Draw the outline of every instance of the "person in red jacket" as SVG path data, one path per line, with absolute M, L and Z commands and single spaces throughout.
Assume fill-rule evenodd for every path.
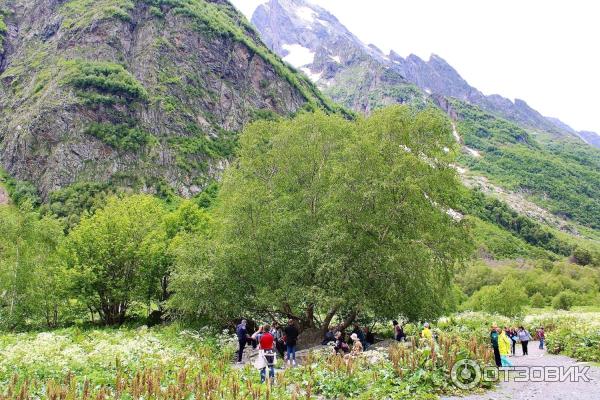
M 269 379 L 273 381 L 275 373 L 274 368 L 275 361 L 274 340 L 274 336 L 270 332 L 271 328 L 269 325 L 265 325 L 263 329 L 264 333 L 260 336 L 259 343 L 259 353 L 258 357 L 262 357 L 263 359 L 261 362 L 260 374 L 262 383 L 266 382 L 266 369 L 269 368 Z

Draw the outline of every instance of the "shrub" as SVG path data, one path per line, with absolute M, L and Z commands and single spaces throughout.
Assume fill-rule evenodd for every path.
M 471 297 L 465 304 L 464 308 L 470 309 L 476 311 L 486 311 L 492 313 L 496 313 L 511 317 L 521 314 L 523 308 L 528 302 L 527 295 L 523 287 L 518 279 L 512 276 L 507 276 L 499 286 L 484 286 Z
M 145 89 L 139 81 L 121 65 L 108 62 L 95 62 L 79 60 L 65 62 L 69 70 L 67 74 L 66 82 L 71 85 L 80 90 L 79 95 L 86 98 L 88 102 L 98 101 L 96 102 L 106 103 L 110 101 L 106 96 L 115 96 L 117 100 L 121 102 L 130 101 L 147 101 L 148 95 Z
M 576 263 L 583 266 L 588 265 L 592 263 L 592 254 L 587 250 L 580 247 L 577 247 L 573 252 L 573 258 Z
M 575 298 L 575 293 L 569 290 L 565 290 L 554 297 L 552 304 L 553 308 L 557 310 L 570 310 L 574 302 Z
M 531 297 L 530 301 L 530 305 L 533 307 L 537 308 L 541 308 L 545 307 L 546 303 L 544 298 L 542 294 L 538 292 L 537 292 Z
M 96 137 L 111 146 L 117 149 L 127 151 L 134 151 L 152 143 L 156 140 L 152 135 L 138 127 L 127 124 L 115 124 L 93 123 L 86 129 L 85 133 Z

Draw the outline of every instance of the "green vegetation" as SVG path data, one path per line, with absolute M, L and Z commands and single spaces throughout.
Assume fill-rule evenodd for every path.
M 589 318 L 581 315 L 577 317 L 568 317 L 557 321 L 553 321 L 555 328 L 546 337 L 547 347 L 550 353 L 563 354 L 574 358 L 580 361 L 585 361 L 600 362 L 600 326 L 597 319 Z
M 8 206 L 0 206 L 0 276 L 0 328 L 11 329 L 30 321 L 43 321 L 48 327 L 56 326 L 58 319 L 56 308 L 64 293 L 65 283 L 57 272 L 59 268 L 59 261 L 56 250 L 63 240 L 62 227 L 58 220 L 50 216 L 41 218 L 32 208 L 30 202 L 24 201 L 19 208 Z
M 548 260 L 532 261 L 526 264 L 510 263 L 492 267 L 477 261 L 456 277 L 456 281 L 460 289 L 470 298 L 460 307 L 465 309 L 495 312 L 507 315 L 518 315 L 527 305 L 546 306 L 551 304 L 558 309 L 569 309 L 572 305 L 583 306 L 595 306 L 600 305 L 600 271 L 594 267 L 586 267 L 561 261 L 552 262 Z M 497 307 L 507 307 L 513 300 L 520 305 L 507 311 Z M 525 296 L 520 295 L 523 290 Z
M 38 192 L 34 185 L 29 182 L 15 179 L 9 176 L 4 170 L 0 168 L 0 185 L 4 186 L 12 200 L 15 204 L 19 206 L 25 203 L 28 203 L 33 206 L 39 206 L 41 202 Z
M 584 144 L 577 144 L 566 140 L 547 143 L 542 137 L 538 140 L 516 125 L 487 113 L 474 106 L 454 100 L 452 106 L 460 117 L 458 128 L 467 146 L 475 148 L 482 152 L 482 157 L 477 158 L 464 155 L 459 160 L 472 171 L 480 173 L 511 190 L 520 191 L 530 194 L 535 201 L 557 215 L 566 217 L 595 229 L 600 227 L 600 151 Z
M 156 143 L 156 138 L 147 132 L 138 127 L 127 124 L 92 123 L 85 131 L 85 133 L 95 137 L 107 144 L 117 149 L 125 151 L 136 151 L 146 146 Z
M 302 114 L 291 120 L 259 121 L 247 127 L 241 136 L 236 163 L 226 171 L 215 205 L 214 236 L 194 238 L 193 245 L 180 249 L 172 278 L 173 296 L 171 306 L 188 314 L 227 320 L 249 309 L 257 313 L 298 316 L 304 326 L 327 326 L 336 315 L 356 316 L 357 312 L 389 318 L 401 312 L 413 319 L 442 313 L 450 297 L 450 280 L 454 266 L 467 258 L 472 250 L 463 223 L 455 221 L 444 211 L 454 206 L 459 186 L 455 170 L 449 165 L 451 158 L 442 148 L 454 146 L 449 121 L 433 108 L 417 114 L 407 107 L 396 106 L 373 114 L 370 118 L 353 122 L 320 113 Z M 315 315 L 329 314 L 328 319 L 318 322 Z
M 171 146 L 181 155 L 185 157 L 202 156 L 217 159 L 229 158 L 233 156 L 237 145 L 237 134 L 233 132 L 220 131 L 218 136 L 210 136 L 200 130 L 197 125 L 193 124 L 187 126 L 186 131 L 193 136 L 174 137 L 170 141 Z
M 4 20 L 4 15 L 2 10 L 0 10 L 0 54 L 3 50 L 3 45 L 4 37 L 8 30 L 8 28 L 5 23 Z
M 63 220 L 68 228 L 72 228 L 79 223 L 81 216 L 85 213 L 93 213 L 104 205 L 108 196 L 115 194 L 116 190 L 110 184 L 93 182 L 80 182 L 59 190 L 52 192 L 46 205 L 47 211 L 55 215 L 59 218 Z
M 373 65 L 365 64 L 367 65 L 357 65 L 344 69 L 342 73 L 336 76 L 336 85 L 324 89 L 324 93 L 328 95 L 338 103 L 351 109 L 356 109 L 361 104 L 368 103 L 370 111 L 394 104 L 409 104 L 416 109 L 422 110 L 427 107 L 433 105 L 416 86 L 402 81 L 396 82 L 393 80 L 399 80 L 399 76 L 384 70 L 382 79 L 386 79 L 386 75 L 393 74 L 393 77 L 387 77 L 388 81 L 386 85 L 380 85 L 375 89 L 370 89 L 366 95 L 363 87 L 367 86 L 372 74 L 371 71 Z
M 550 231 L 538 222 L 519 214 L 508 206 L 507 204 L 497 199 L 486 196 L 481 191 L 466 191 L 459 210 L 464 213 L 477 217 L 484 221 L 494 224 L 520 238 L 529 244 L 552 252 L 559 255 L 566 256 L 570 255 L 573 250 L 571 245 L 559 239 Z
M 144 101 L 148 99 L 148 94 L 142 85 L 121 65 L 108 62 L 95 62 L 79 60 L 64 61 L 64 64 L 67 69 L 66 78 L 66 82 L 78 89 L 78 94 L 83 97 L 89 102 L 94 103 L 114 104 L 116 102 L 122 103 L 134 101 Z
M 455 361 L 468 358 L 488 366 L 493 358 L 489 348 L 455 336 L 442 335 L 434 349 L 425 341 L 418 346 L 408 347 L 397 345 L 345 360 L 339 356 L 332 356 L 329 350 L 310 353 L 303 366 L 278 372 L 274 384 L 268 387 L 260 382 L 256 370 L 250 366 L 240 369 L 235 368 L 230 364 L 237 339 L 233 336 L 207 331 L 180 330 L 177 326 L 156 329 L 64 329 L 38 334 L 0 334 L 0 394 L 25 392 L 30 396 L 45 400 L 55 398 L 155 398 L 173 399 L 199 398 L 238 399 L 243 398 L 262 399 L 349 398 L 437 399 L 439 394 L 465 394 L 450 382 L 450 370 Z M 480 387 L 489 387 L 490 383 L 482 383 Z
M 522 284 L 515 276 L 509 275 L 497 286 L 484 286 L 474 293 L 463 306 L 464 308 L 476 311 L 484 311 L 512 317 L 519 315 L 523 312 L 524 307 L 529 304 L 527 294 Z
M 65 17 L 61 24 L 67 29 L 74 30 L 86 28 L 94 22 L 98 22 L 107 19 L 118 19 L 128 23 L 131 19 L 130 12 L 134 7 L 134 1 L 130 0 L 70 0 L 61 5 L 61 14 Z

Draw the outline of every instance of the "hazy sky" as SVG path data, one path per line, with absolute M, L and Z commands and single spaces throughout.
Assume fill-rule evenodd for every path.
M 588 0 L 485 0 L 400 0 L 312 0 L 335 15 L 346 27 L 366 43 L 373 43 L 387 53 L 391 48 L 403 56 L 413 53 L 427 60 L 432 52 L 445 59 L 473 86 L 488 94 L 497 93 L 512 99 L 520 97 L 544 115 L 558 117 L 578 130 L 594 130 L 600 134 L 600 3 Z M 250 18 L 254 8 L 265 0 L 230 0 Z

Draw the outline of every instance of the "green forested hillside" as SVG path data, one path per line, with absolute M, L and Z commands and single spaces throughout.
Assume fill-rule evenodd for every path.
M 452 106 L 459 116 L 458 129 L 466 145 L 481 152 L 482 157 L 462 156 L 458 160 L 472 171 L 488 177 L 493 181 L 508 189 L 525 193 L 537 203 L 559 216 L 572 220 L 595 229 L 600 229 L 600 151 L 590 146 L 567 139 L 550 139 L 542 133 L 529 132 L 512 123 L 482 111 L 478 108 L 459 101 L 453 101 Z

